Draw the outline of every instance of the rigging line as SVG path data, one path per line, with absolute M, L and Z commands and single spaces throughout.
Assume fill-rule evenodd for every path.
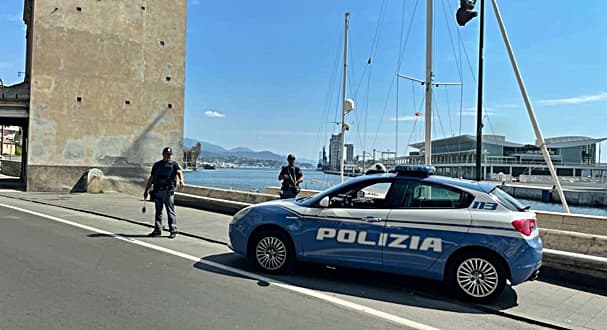
M 378 125 L 372 146 L 375 147 L 377 140 L 378 135 L 387 109 L 389 100 L 391 95 L 394 84 L 394 80 L 395 79 L 391 78 L 391 82 L 389 87 L 388 92 L 382 113 L 380 117 Z M 407 46 L 413 23 L 415 15 L 419 2 L 419 0 L 416 0 L 413 12 L 411 18 L 407 34 L 405 45 L 405 49 Z M 398 73 L 398 69 L 400 64 L 397 64 L 394 75 L 391 77 L 395 77 L 398 79 L 397 75 Z
M 437 104 L 434 91 L 432 89 L 432 100 L 434 109 L 436 109 L 436 111 L 433 111 L 433 114 L 436 114 L 437 119 L 439 123 L 443 136 L 444 137 L 446 136 L 444 128 L 441 117 L 440 116 L 440 112 L 438 108 L 438 104 Z
M 462 78 L 463 76 L 463 66 L 461 63 L 462 56 L 461 54 L 462 48 L 464 51 L 464 56 L 465 56 L 468 67 L 472 76 L 472 80 L 474 81 L 475 88 L 477 83 L 476 80 L 476 76 L 474 73 L 474 67 L 473 69 L 472 64 L 470 61 L 470 57 L 468 56 L 468 52 L 464 46 L 464 41 L 461 34 L 460 29 L 455 28 L 457 29 L 454 30 L 457 31 L 457 35 L 458 43 L 460 46 L 460 56 L 459 54 L 460 60 L 460 64 L 462 68 Z M 455 10 L 451 2 L 447 2 L 449 6 L 449 11 L 453 13 L 455 12 Z
M 483 104 L 483 111 L 484 117 L 487 121 L 492 134 L 495 135 L 495 131 L 492 124 L 489 116 L 489 112 L 485 104 Z
M 405 147 L 405 156 L 408 149 L 410 144 L 411 144 L 411 140 L 413 136 L 416 124 L 422 117 L 420 116 L 415 116 L 415 119 L 414 124 L 412 128 L 411 133 L 409 137 L 409 139 Z M 421 110 L 423 106 L 423 102 L 421 102 L 419 108 L 415 107 L 414 110 L 418 110 L 415 112 L 421 112 Z M 421 126 L 420 127 L 421 129 Z
M 341 111 L 343 111 L 340 106 L 341 98 L 341 97 L 340 93 L 336 93 L 337 98 L 335 108 L 336 108 L 334 122 L 332 123 L 338 123 L 338 125 L 335 125 L 332 134 L 335 134 L 335 130 L 338 128 L 336 127 L 342 125 L 340 115 L 341 117 Z M 339 83 L 340 87 L 343 82 L 343 76 L 339 75 Z
M 436 114 L 441 130 L 443 134 L 443 137 L 447 136 L 444 129 L 440 115 L 440 111 L 439 113 L 438 108 L 437 102 L 436 102 L 434 97 L 433 96 L 433 101 L 436 111 L 433 111 L 433 115 Z M 446 146 L 447 152 L 451 152 L 452 150 L 450 145 L 448 144 L 444 146 Z M 432 93 L 434 93 L 433 90 Z
M 361 101 L 362 106 L 360 111 L 357 115 L 357 123 L 356 127 L 357 131 L 357 135 L 360 148 L 364 151 L 366 144 L 366 134 L 368 115 L 368 106 L 369 100 L 371 71 L 370 62 L 367 62 L 369 68 L 368 71 L 369 73 L 367 81 L 368 81 L 365 96 L 362 102 Z M 364 113 L 364 121 L 360 119 Z M 362 130 L 362 136 L 360 135 Z
M 385 13 L 387 6 L 386 0 L 383 0 L 381 5 L 377 23 L 374 36 L 369 54 L 368 65 L 374 57 L 381 36 L 381 32 L 383 28 L 383 24 L 385 19 Z M 365 74 L 367 72 L 368 66 L 365 66 L 364 70 L 359 82 L 356 87 L 354 95 L 358 95 L 357 94 L 364 80 Z
M 459 134 L 457 135 L 462 135 L 462 126 L 463 108 L 463 100 L 464 88 L 463 84 L 459 86 L 460 88 L 460 99 L 459 118 Z
M 367 92 L 364 110 L 365 117 L 364 126 L 364 131 L 362 148 L 363 154 L 366 149 L 367 130 L 368 118 L 368 110 L 370 94 L 370 83 L 371 79 L 372 67 L 369 66 L 369 72 L 367 84 Z M 364 157 L 364 153 L 363 155 L 363 159 Z
M 417 117 L 416 115 L 414 122 L 414 123 L 411 130 L 407 143 L 405 146 L 405 155 L 406 155 L 410 144 L 418 121 L 420 117 Z
M 404 27 L 404 20 L 406 5 L 406 1 L 403 1 L 402 9 L 400 30 L 399 45 L 399 54 L 397 70 L 396 83 L 396 94 L 395 117 L 395 156 L 398 157 L 398 148 L 399 126 L 399 79 L 398 74 L 400 70 L 402 64 L 402 60 L 404 52 L 402 45 L 403 41 Z
M 411 81 L 412 93 L 412 97 L 413 107 L 414 111 L 417 107 L 416 105 L 415 88 L 415 82 L 413 81 Z
M 355 92 L 357 91 L 353 91 L 353 89 L 355 85 L 352 81 L 356 81 L 356 77 L 355 66 L 351 63 L 354 63 L 353 58 L 355 58 L 352 45 L 352 38 L 349 38 L 348 47 L 348 64 L 347 68 L 351 74 L 348 75 L 348 82 L 351 91 Z M 350 95 L 355 98 L 356 98 L 356 94 L 355 93 L 351 93 Z
M 333 64 L 334 69 L 330 78 L 330 82 L 326 97 L 325 104 L 326 102 L 325 109 L 326 114 L 324 122 L 324 139 L 325 143 L 328 139 L 328 130 L 330 110 L 332 108 L 332 104 L 333 94 L 335 90 L 336 82 L 338 75 L 339 70 L 340 72 L 339 63 L 339 58 L 342 40 L 343 36 L 343 31 L 338 40 L 334 59 Z M 319 125 L 319 131 L 323 126 L 323 125 Z M 317 135 L 317 137 L 320 137 L 320 131 Z M 318 141 L 316 145 L 318 148 Z
M 375 31 L 374 37 L 371 48 L 370 55 L 371 59 L 375 54 L 375 51 L 377 46 L 378 46 L 381 34 L 381 31 L 383 27 L 383 23 L 385 18 L 385 12 L 387 7 L 387 3 L 386 0 L 383 0 L 382 3 L 382 7 L 381 7 L 379 16 Z
M 443 15 L 447 24 L 446 24 L 450 42 L 453 54 L 456 60 L 459 60 L 457 67 L 460 80 L 463 84 L 463 74 L 461 68 L 461 60 L 457 55 L 455 51 L 455 48 L 451 30 L 450 26 L 454 24 L 450 24 L 449 20 L 447 17 L 446 8 L 444 2 L 442 2 Z
M 459 30 L 457 30 L 458 32 L 458 36 L 459 40 L 462 45 L 462 49 L 464 50 L 464 56 L 468 65 L 468 67 L 470 71 L 475 87 L 477 84 L 477 82 L 475 72 L 470 60 L 466 47 L 463 44 L 463 40 L 461 34 Z
M 406 2 L 407 1 L 403 0 L 403 3 L 401 17 L 400 31 L 399 42 L 399 54 L 398 60 L 397 73 L 399 73 L 402 64 L 402 60 L 404 52 L 402 45 L 403 41 L 404 27 L 404 18 L 406 6 Z
M 446 100 L 448 115 L 448 119 L 450 131 L 450 134 L 453 135 L 452 118 L 451 120 L 450 103 L 449 98 L 448 87 L 444 88 L 446 96 Z

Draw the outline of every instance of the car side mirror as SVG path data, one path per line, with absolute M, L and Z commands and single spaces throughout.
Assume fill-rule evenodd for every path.
M 362 190 L 361 190 L 357 192 L 357 198 L 360 199 L 364 198 L 365 196 L 365 192 Z
M 329 206 L 329 202 L 330 200 L 329 196 L 326 196 L 322 198 L 319 202 L 319 206 L 325 208 Z

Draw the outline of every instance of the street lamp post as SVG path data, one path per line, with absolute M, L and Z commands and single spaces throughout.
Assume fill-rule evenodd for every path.
M 475 162 L 476 174 L 476 180 L 479 181 L 482 179 L 481 171 L 482 149 L 482 130 L 483 126 L 482 121 L 482 108 L 483 86 L 483 65 L 484 43 L 484 0 L 480 0 L 480 13 L 479 17 L 480 21 L 478 65 L 478 79 L 477 102 L 476 146 L 476 158 Z M 460 7 L 456 13 L 456 20 L 459 26 L 463 26 L 472 19 L 477 16 L 477 13 L 473 10 L 476 0 L 460 0 Z

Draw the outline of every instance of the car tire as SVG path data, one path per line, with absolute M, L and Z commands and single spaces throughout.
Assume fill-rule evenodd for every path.
M 483 303 L 491 301 L 501 294 L 506 284 L 506 272 L 503 265 L 498 258 L 488 253 L 482 252 L 465 252 L 454 257 L 454 259 L 450 262 L 447 270 L 446 279 L 447 284 L 454 294 L 463 299 L 477 303 Z
M 289 236 L 280 230 L 270 229 L 256 233 L 250 246 L 249 257 L 256 267 L 264 272 L 276 274 L 292 272 L 294 265 L 294 250 Z

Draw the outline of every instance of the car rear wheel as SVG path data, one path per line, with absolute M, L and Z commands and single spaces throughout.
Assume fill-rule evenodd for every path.
M 249 254 L 250 257 L 258 268 L 266 272 L 273 273 L 284 273 L 292 270 L 294 261 L 294 254 L 289 237 L 284 233 L 278 230 L 266 230 L 256 234 L 253 240 Z
M 501 294 L 506 284 L 506 275 L 503 265 L 497 258 L 490 254 L 481 252 L 468 252 L 458 256 L 451 262 L 448 270 L 447 279 L 448 284 L 455 294 L 464 299 L 479 303 L 491 301 Z

